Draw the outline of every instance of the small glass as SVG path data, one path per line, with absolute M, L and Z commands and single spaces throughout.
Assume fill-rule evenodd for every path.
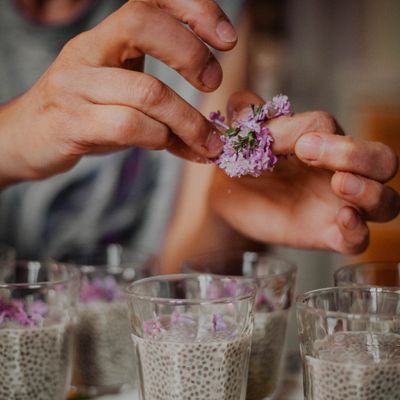
M 3 280 L 8 273 L 9 275 L 11 269 L 13 268 L 13 265 L 16 259 L 16 254 L 15 249 L 5 244 L 0 243 L 0 280 Z
M 103 250 L 90 255 L 75 254 L 68 257 L 68 261 L 78 266 L 81 274 L 81 285 L 78 306 L 78 322 L 76 332 L 76 344 L 74 350 L 74 362 L 71 397 L 77 396 L 92 397 L 105 394 L 117 393 L 134 385 L 135 377 L 135 364 L 126 304 L 124 297 L 124 290 L 127 285 L 150 274 L 152 265 L 148 255 L 124 251 L 120 245 L 110 245 Z
M 242 276 L 251 280 L 257 287 L 254 325 L 246 400 L 252 400 L 272 399 L 277 390 L 283 364 L 285 341 L 289 313 L 293 299 L 296 273 L 296 267 L 286 259 L 264 253 L 248 252 L 218 252 L 200 256 L 184 262 L 183 272 L 211 273 L 221 275 Z
M 79 274 L 77 270 L 70 266 L 58 263 L 45 263 L 34 261 L 15 261 L 12 265 L 8 264 L 8 271 L 0 279 L 0 398 L 10 400 L 14 399 L 25 400 L 39 399 L 44 400 L 59 400 L 65 398 L 70 384 L 72 361 L 73 329 L 75 321 L 75 309 L 79 284 Z
M 352 287 L 335 287 L 308 292 L 298 297 L 297 306 L 298 329 L 303 367 L 304 396 L 306 400 L 341 400 L 345 399 L 360 400 L 394 400 L 399 398 L 400 388 L 400 294 L 393 291 L 380 288 Z
M 335 272 L 334 276 L 335 286 L 372 286 L 383 287 L 400 288 L 400 263 L 392 262 L 372 262 L 370 263 L 364 263 L 349 265 L 340 268 Z
M 237 279 L 195 274 L 181 274 L 160 276 L 141 280 L 134 283 L 127 290 L 133 341 L 139 366 L 139 391 L 141 400 L 152 400 L 156 399 L 169 400 L 241 400 L 245 399 L 253 320 L 253 310 L 255 295 L 255 285 Z

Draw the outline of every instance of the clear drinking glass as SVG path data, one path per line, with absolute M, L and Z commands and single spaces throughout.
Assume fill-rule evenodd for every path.
M 134 355 L 124 293 L 126 286 L 135 280 L 149 275 L 151 271 L 148 255 L 128 252 L 118 245 L 110 245 L 102 251 L 89 255 L 76 254 L 69 256 L 68 261 L 77 265 L 81 273 L 81 285 L 78 306 L 78 322 L 76 332 L 76 342 L 74 354 L 73 383 L 73 395 L 89 397 L 110 393 L 116 393 L 135 383 L 135 368 Z
M 344 266 L 336 271 L 334 275 L 335 286 L 374 286 L 383 287 L 400 288 L 400 263 L 392 262 L 373 262 L 369 263 L 363 263 Z
M 0 279 L 0 398 L 10 400 L 30 400 L 34 399 L 49 400 L 59 400 L 65 398 L 70 384 L 72 360 L 73 328 L 75 321 L 75 309 L 79 284 L 79 273 L 73 267 L 57 263 L 45 263 L 34 261 L 15 261 L 12 265 L 8 264 L 8 270 Z
M 400 294 L 391 290 L 379 288 L 355 287 L 337 287 L 311 291 L 298 297 L 297 304 L 298 327 L 303 368 L 304 394 L 306 400 L 341 400 L 345 399 L 358 400 L 394 400 L 399 398 L 400 388 Z
M 5 244 L 0 243 L 0 280 L 3 280 L 7 274 L 9 274 L 11 269 L 13 268 L 13 265 L 16 259 L 16 254 L 15 249 Z
M 241 276 L 251 280 L 257 287 L 255 315 L 246 400 L 259 400 L 272 398 L 277 389 L 281 373 L 284 356 L 284 349 L 288 318 L 293 298 L 293 293 L 295 285 L 296 267 L 286 259 L 264 253 L 248 252 L 218 252 L 200 256 L 184 262 L 183 271 L 188 272 L 207 273 L 234 276 Z
M 160 276 L 141 280 L 134 283 L 127 290 L 133 341 L 139 366 L 139 391 L 141 400 L 211 400 L 245 400 L 249 356 L 253 323 L 253 310 L 256 286 L 238 279 L 196 274 L 181 274 Z

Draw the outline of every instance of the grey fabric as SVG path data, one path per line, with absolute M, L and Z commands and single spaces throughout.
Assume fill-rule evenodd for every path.
M 0 195 L 0 240 L 15 246 L 20 257 L 35 258 L 50 256 L 58 258 L 77 251 L 86 253 L 94 251 L 108 241 L 121 240 L 131 248 L 156 249 L 160 246 L 174 201 L 180 176 L 182 161 L 164 152 L 149 152 L 132 149 L 100 157 L 86 157 L 71 171 L 44 181 L 22 183 L 3 191 Z M 124 0 L 94 0 L 91 6 L 79 19 L 65 26 L 41 26 L 25 19 L 17 8 L 13 0 L 0 0 L 0 103 L 4 103 L 26 91 L 52 62 L 66 41 L 79 33 L 92 27 L 123 4 Z M 196 104 L 199 94 L 172 71 L 154 59 L 148 58 L 146 62 L 146 70 L 166 82 L 190 102 Z M 139 163 L 131 180 L 123 182 L 126 187 L 124 201 L 119 201 L 116 192 L 120 191 L 121 172 L 126 164 L 139 156 Z M 243 0 L 223 0 L 222 4 L 234 19 Z

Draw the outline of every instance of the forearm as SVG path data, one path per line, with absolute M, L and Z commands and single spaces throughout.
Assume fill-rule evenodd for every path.
M 203 206 L 194 200 L 197 197 L 195 193 L 191 201 L 185 201 L 185 199 L 181 199 L 178 205 L 178 212 L 174 217 L 162 250 L 161 259 L 161 268 L 163 273 L 175 273 L 179 272 L 183 261 L 197 255 L 215 251 L 250 250 L 257 250 L 266 246 L 253 240 L 241 234 L 230 226 L 212 210 L 208 202 Z M 201 187 L 205 183 L 199 182 Z

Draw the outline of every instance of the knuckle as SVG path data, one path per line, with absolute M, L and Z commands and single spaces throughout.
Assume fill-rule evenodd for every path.
M 169 90 L 162 82 L 155 78 L 145 75 L 144 74 L 136 89 L 139 90 L 139 98 L 142 105 L 147 109 L 159 107 L 161 105 L 166 101 L 169 94 Z
M 153 132 L 149 132 L 146 138 L 151 138 L 151 142 L 146 144 L 146 148 L 150 150 L 163 150 L 167 148 L 171 145 L 172 141 L 172 136 L 170 130 L 164 125 L 160 125 L 162 126 L 153 127 Z
M 170 139 L 170 135 L 168 131 L 166 130 L 162 132 L 159 132 L 158 142 L 153 144 L 150 146 L 149 147 L 150 150 L 163 150 L 169 147 Z
M 134 131 L 138 128 L 138 119 L 134 113 L 127 112 L 119 115 L 116 119 L 114 123 L 114 131 L 113 140 L 117 143 L 115 144 L 123 146 L 131 143 L 134 135 Z
M 384 165 L 385 173 L 387 180 L 391 179 L 397 174 L 398 170 L 398 158 L 396 154 L 388 145 L 381 143 L 379 143 L 379 144 L 381 148 L 379 151 L 383 154 L 384 160 Z
M 116 22 L 120 28 L 125 30 L 127 32 L 137 32 L 143 28 L 147 21 L 147 16 L 151 7 L 143 1 L 130 1 L 115 14 Z
M 355 143 L 355 139 L 349 136 L 345 137 L 345 141 L 343 143 L 342 155 L 340 158 L 342 167 L 348 167 L 348 166 L 353 164 L 356 160 L 357 152 L 356 144 Z
M 317 125 L 317 130 L 318 130 L 325 133 L 329 133 L 331 134 L 336 132 L 336 128 L 337 124 L 335 119 L 329 112 L 323 111 L 315 111 L 313 116 Z
M 53 93 L 58 94 L 62 93 L 66 88 L 68 88 L 69 83 L 70 83 L 67 75 L 68 75 L 64 69 L 60 68 L 52 68 L 49 72 L 47 76 L 46 83 L 46 88 L 49 92 Z

